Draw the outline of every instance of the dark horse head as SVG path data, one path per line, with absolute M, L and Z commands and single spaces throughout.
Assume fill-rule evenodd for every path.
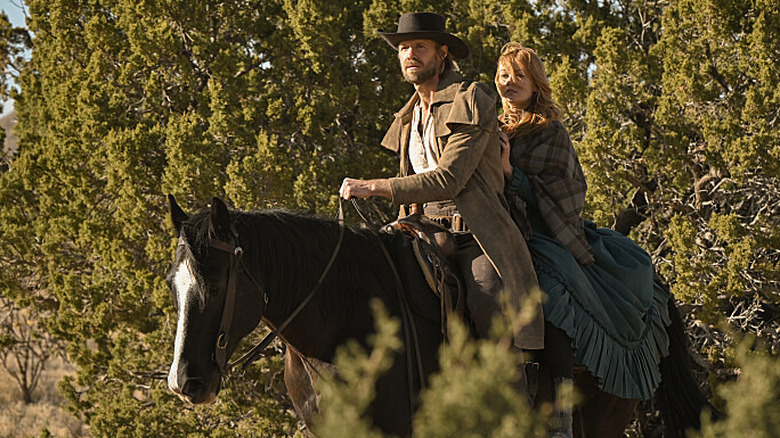
M 173 361 L 168 376 L 168 387 L 185 401 L 195 404 L 210 403 L 214 401 L 220 388 L 221 375 L 227 358 L 234 352 L 240 339 L 250 333 L 260 320 L 264 306 L 263 294 L 258 292 L 248 276 L 236 274 L 237 258 L 242 255 L 227 207 L 221 200 L 214 198 L 210 210 L 190 217 L 179 206 L 173 197 L 169 196 L 171 218 L 179 238 L 173 262 L 166 278 L 178 315 Z M 235 312 L 231 312 L 226 326 L 223 311 L 228 293 L 232 287 L 236 305 L 253 307 L 258 312 Z

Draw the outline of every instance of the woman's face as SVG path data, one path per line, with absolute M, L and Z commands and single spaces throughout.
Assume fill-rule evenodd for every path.
M 496 83 L 499 94 L 502 98 L 509 100 L 515 106 L 521 108 L 526 108 L 530 105 L 534 90 L 534 85 L 530 77 L 526 75 L 523 69 L 519 63 L 512 61 L 512 71 L 499 64 Z

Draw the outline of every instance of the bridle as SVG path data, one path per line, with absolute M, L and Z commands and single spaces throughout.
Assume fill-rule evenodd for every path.
M 210 247 L 230 254 L 230 265 L 228 275 L 228 283 L 213 359 L 221 373 L 227 373 L 240 363 L 242 371 L 258 359 L 261 353 L 270 345 L 280 332 L 286 328 L 305 307 L 311 300 L 322 284 L 340 251 L 344 235 L 344 220 L 342 202 L 340 202 L 338 218 L 339 226 L 339 234 L 336 246 L 317 283 L 295 310 L 288 316 L 286 320 L 270 333 L 260 342 L 234 362 L 228 363 L 227 347 L 230 341 L 229 335 L 235 310 L 236 292 L 236 284 L 239 273 L 246 275 L 262 295 L 264 304 L 263 313 L 267 307 L 268 297 L 263 288 L 252 276 L 243 263 L 244 249 L 240 246 L 238 232 L 231 223 L 230 229 L 233 244 L 212 238 L 209 243 Z

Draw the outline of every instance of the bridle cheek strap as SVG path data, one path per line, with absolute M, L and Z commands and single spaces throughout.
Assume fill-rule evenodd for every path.
M 221 319 L 220 327 L 216 341 L 215 356 L 215 361 L 220 371 L 224 372 L 227 366 L 228 355 L 227 348 L 229 344 L 230 330 L 235 309 L 236 297 L 236 285 L 239 267 L 243 256 L 243 249 L 239 246 L 233 247 L 221 241 L 212 241 L 211 245 L 217 249 L 223 250 L 230 254 L 230 264 L 226 294 Z

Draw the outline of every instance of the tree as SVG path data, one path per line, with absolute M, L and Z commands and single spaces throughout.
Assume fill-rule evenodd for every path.
M 709 324 L 729 323 L 732 329 L 749 331 L 776 338 L 776 323 L 766 316 L 776 314 L 778 281 L 778 204 L 774 202 L 780 189 L 780 177 L 776 163 L 780 132 L 777 118 L 778 98 L 774 84 L 780 74 L 776 66 L 768 67 L 767 57 L 777 59 L 780 38 L 766 26 L 780 18 L 777 6 L 766 2 L 717 4 L 706 1 L 674 1 L 662 9 L 660 25 L 649 45 L 636 44 L 630 34 L 619 28 L 604 28 L 596 47 L 596 68 L 587 107 L 587 131 L 580 146 L 591 186 L 590 212 L 602 222 L 606 222 L 624 207 L 634 211 L 641 221 L 632 235 L 652 253 L 659 269 L 672 282 L 675 296 L 694 305 L 697 317 Z M 713 359 L 724 360 L 727 350 L 722 339 L 710 352 Z
M 60 342 L 45 331 L 39 328 L 35 318 L 19 308 L 10 300 L 0 297 L 0 363 L 9 375 L 13 378 L 21 392 L 24 403 L 28 404 L 33 401 L 33 395 L 48 359 L 60 352 Z
M 8 16 L 4 11 L 0 11 L 0 98 L 5 100 L 11 97 L 13 80 L 18 77 L 19 72 L 23 69 L 26 63 L 24 52 L 31 49 L 31 38 L 27 30 L 21 27 L 14 27 L 10 22 Z
M 30 36 L 26 29 L 12 26 L 5 11 L 0 11 L 0 100 L 5 101 L 16 95 L 17 91 L 13 88 L 14 82 L 26 62 L 24 53 L 31 48 L 31 41 Z M 9 153 L 4 147 L 0 149 L 0 172 L 5 172 L 8 168 L 8 164 L 10 160 Z M 0 131 L 0 145 L 4 145 L 6 134 L 4 129 Z

